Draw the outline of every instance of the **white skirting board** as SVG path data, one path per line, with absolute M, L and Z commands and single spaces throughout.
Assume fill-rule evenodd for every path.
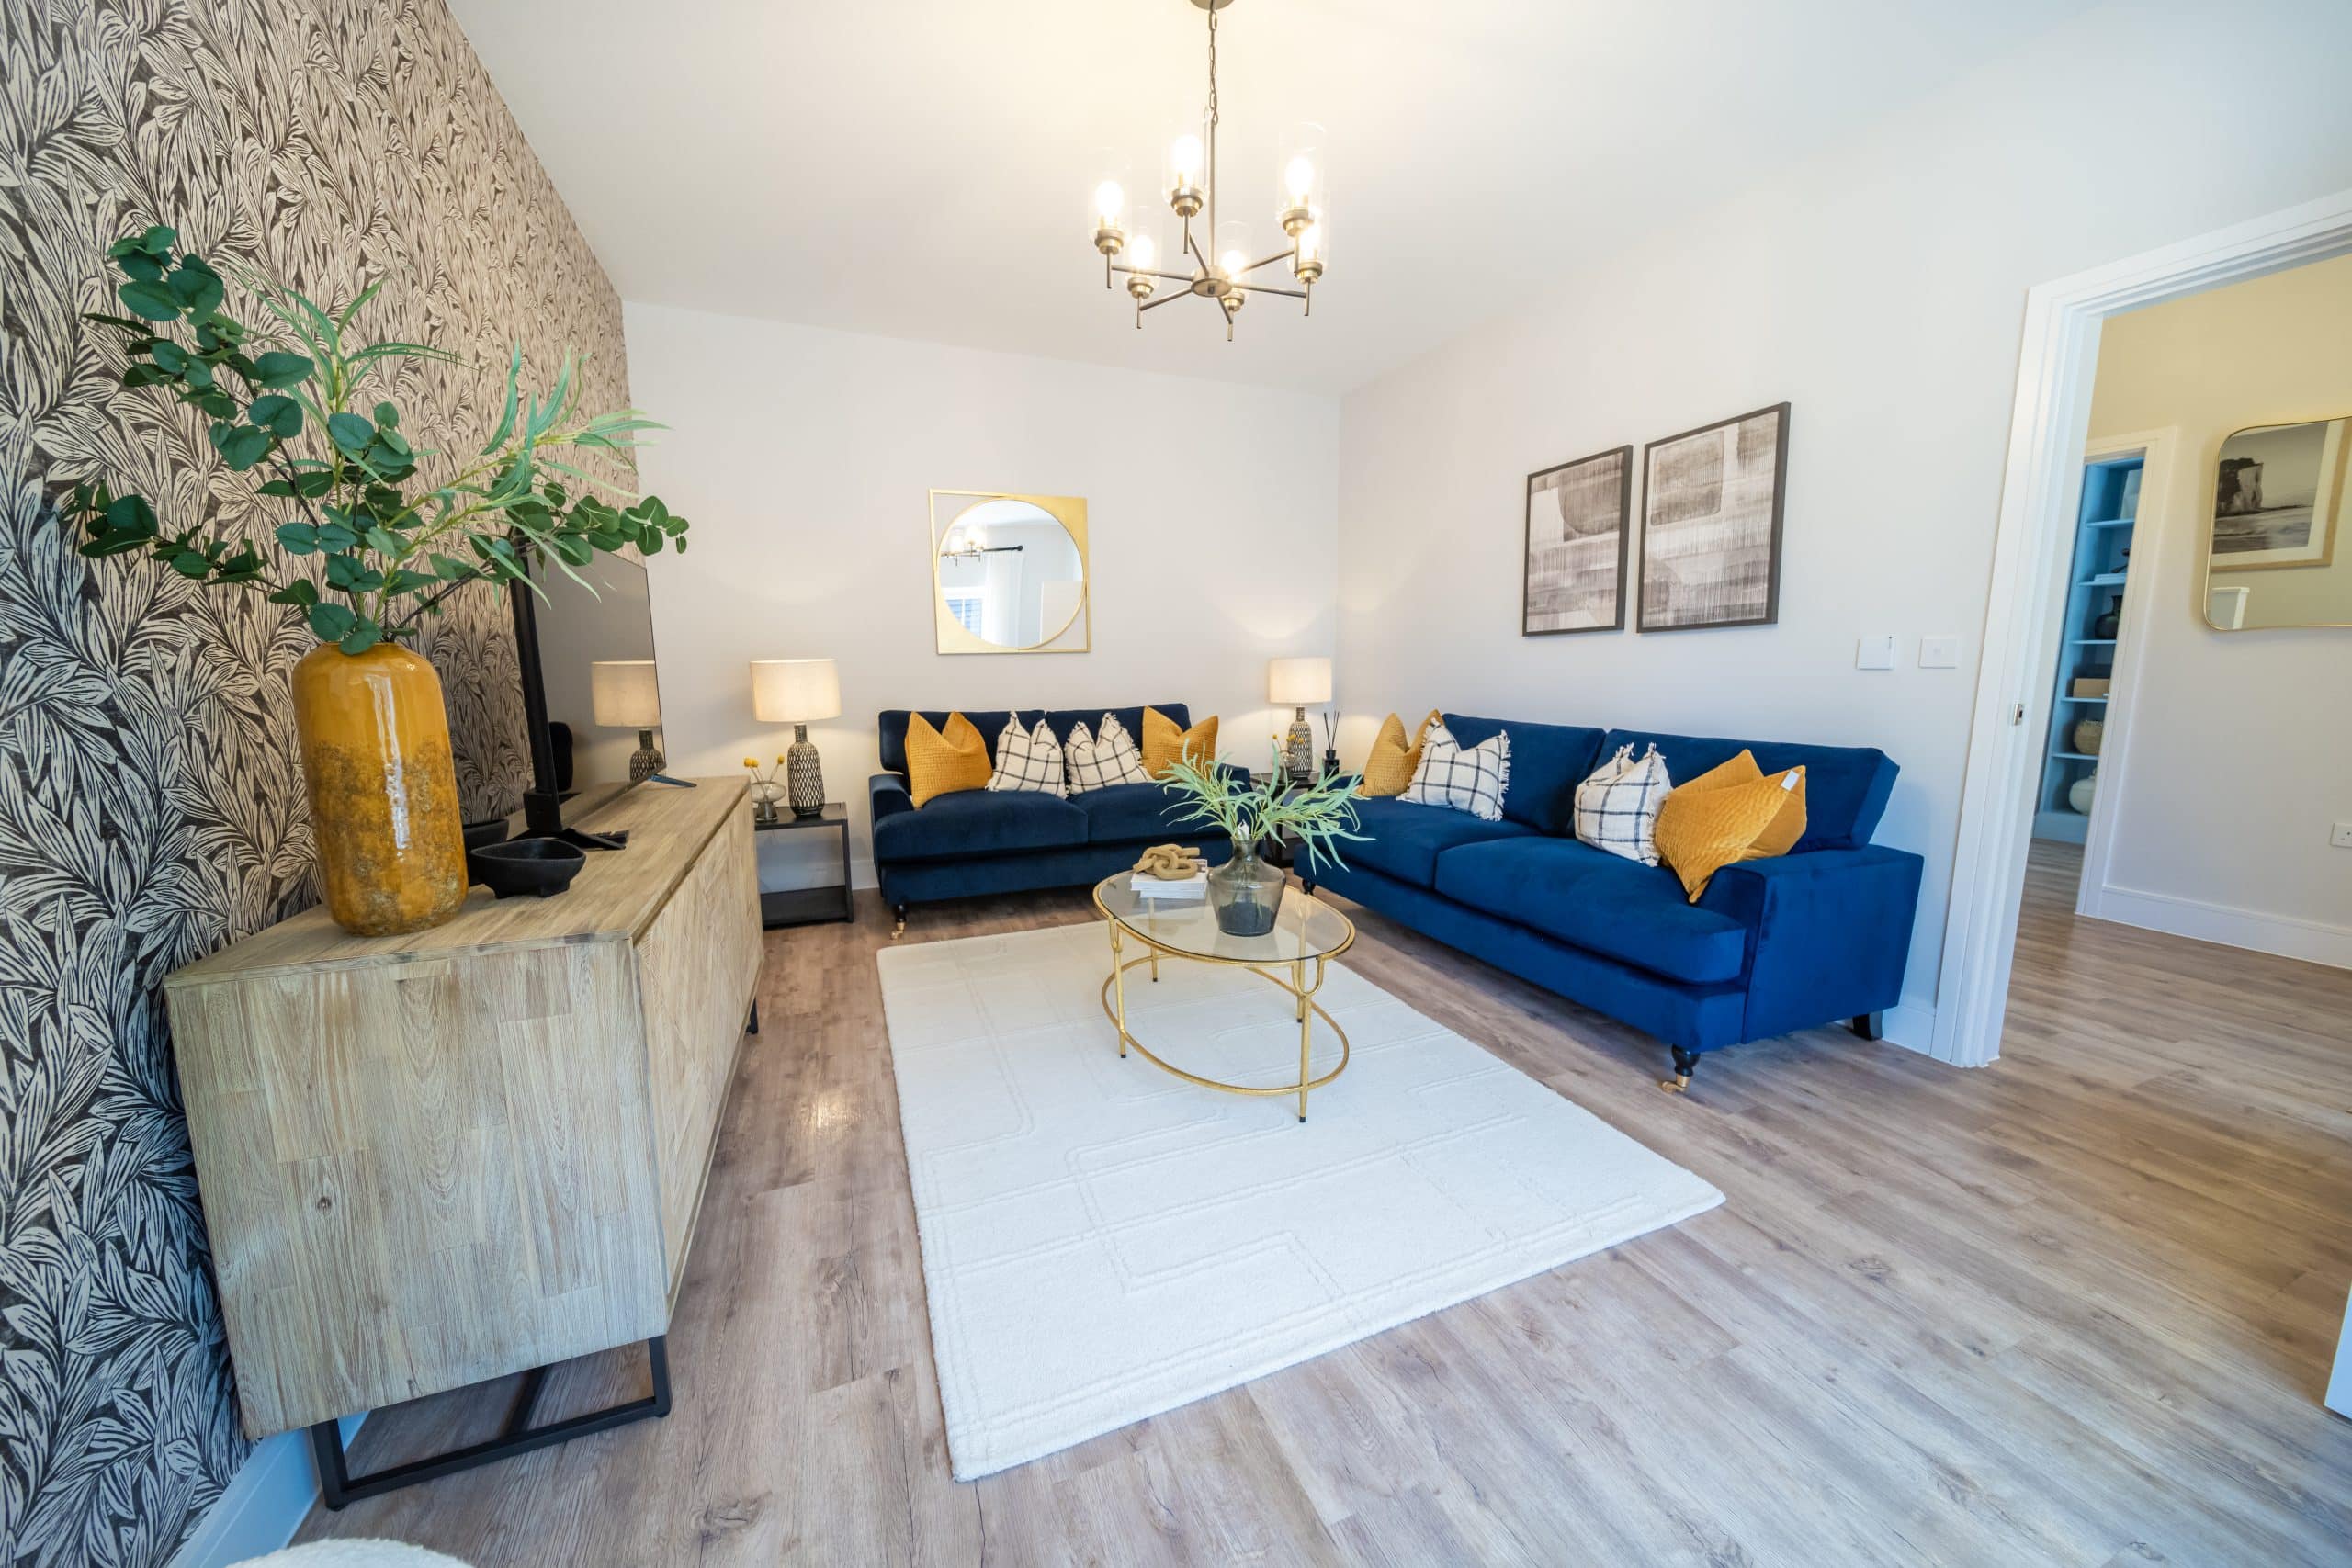
M 1933 1057 L 1935 1010 L 1932 1004 L 1905 1000 L 1883 1013 L 1882 1027 L 1884 1042 Z
M 168 1568 L 220 1568 L 284 1548 L 321 1495 L 306 1429 L 277 1434 L 259 1442 L 203 1520 L 169 1560 Z M 346 1448 L 365 1419 L 365 1413 L 344 1418 L 340 1426 Z
M 2327 924 L 2109 885 L 2101 888 L 2086 912 L 2095 918 L 2163 932 L 2342 968 L 2352 968 L 2352 927 Z

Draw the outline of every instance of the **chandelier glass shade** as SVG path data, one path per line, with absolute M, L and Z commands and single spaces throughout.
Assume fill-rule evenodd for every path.
M 1183 298 L 1206 299 L 1219 309 L 1230 342 L 1235 321 L 1250 298 L 1261 295 L 1297 299 L 1310 316 L 1313 287 L 1324 275 L 1329 244 L 1327 183 L 1322 127 L 1302 120 L 1285 128 L 1280 145 L 1274 222 L 1284 239 L 1280 248 L 1260 255 L 1247 219 L 1220 211 L 1216 141 L 1220 118 L 1216 83 L 1217 14 L 1233 0 L 1190 0 L 1208 14 L 1208 90 L 1205 107 L 1195 119 L 1188 107 L 1164 153 L 1156 199 L 1139 201 L 1127 168 L 1113 155 L 1102 159 L 1091 182 L 1089 201 L 1089 236 L 1104 261 L 1104 287 L 1113 289 L 1123 277 L 1141 330 L 1143 314 Z M 1162 207 L 1176 221 L 1177 244 L 1164 251 L 1158 230 Z

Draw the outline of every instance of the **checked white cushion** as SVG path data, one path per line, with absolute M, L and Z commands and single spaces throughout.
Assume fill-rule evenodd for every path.
M 1406 801 L 1467 811 L 1483 821 L 1501 820 L 1502 805 L 1510 776 L 1510 746 L 1508 731 L 1501 731 L 1474 748 L 1463 749 L 1442 721 L 1433 723 L 1424 731 L 1421 758 L 1411 780 L 1399 797 Z
M 1068 794 L 1063 749 L 1042 718 L 1031 731 L 1023 731 L 1015 715 L 1008 713 L 1008 722 L 997 740 L 995 770 L 986 787 L 992 791 L 1027 791 L 1047 793 L 1060 798 Z
M 1664 761 L 1653 744 L 1640 760 L 1633 759 L 1631 744 L 1621 747 L 1613 757 L 1577 787 L 1574 807 L 1574 832 L 1579 840 L 1605 852 L 1653 867 L 1661 863 L 1655 840 L 1656 818 L 1672 786 Z
M 1081 792 L 1121 784 L 1149 782 L 1142 763 L 1139 748 L 1115 716 L 1105 712 L 1097 732 L 1091 733 L 1083 721 L 1073 725 L 1065 751 L 1070 790 Z

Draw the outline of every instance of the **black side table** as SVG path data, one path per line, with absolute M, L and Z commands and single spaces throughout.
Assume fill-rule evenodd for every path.
M 770 930 L 818 923 L 848 921 L 854 919 L 848 808 L 843 803 L 827 803 L 818 816 L 797 817 L 781 804 L 773 819 L 763 819 L 755 810 L 753 819 L 755 832 L 827 829 L 838 830 L 841 847 L 842 878 L 839 886 L 820 886 L 765 892 L 760 897 L 763 929 Z

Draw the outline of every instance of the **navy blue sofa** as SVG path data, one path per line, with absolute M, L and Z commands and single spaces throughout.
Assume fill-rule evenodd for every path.
M 1134 863 L 1144 847 L 1171 841 L 1197 847 L 1212 865 L 1230 856 L 1230 841 L 1214 829 L 1174 823 L 1187 808 L 1156 782 L 1076 793 L 1063 800 L 1041 792 L 967 790 L 939 795 L 917 809 L 909 790 L 905 743 L 910 710 L 885 710 L 878 716 L 882 772 L 869 781 L 873 854 L 880 891 L 902 927 L 910 904 L 942 899 L 1092 884 Z M 1020 723 L 1029 729 L 1042 717 L 1065 744 L 1075 723 L 1097 728 L 1104 712 L 1115 714 L 1131 735 L 1141 740 L 1143 706 L 1018 711 Z M 967 712 L 966 716 L 982 732 L 992 761 L 1006 712 Z M 1185 704 L 1150 705 L 1182 728 L 1192 723 Z M 926 723 L 944 728 L 951 715 L 925 711 Z
M 1446 716 L 1445 723 L 1464 747 L 1508 728 L 1512 757 L 1501 822 L 1484 822 L 1464 812 L 1381 798 L 1360 803 L 1365 842 L 1342 844 L 1346 866 L 1299 867 L 1302 876 L 1530 981 L 1657 1036 L 1673 1050 L 1677 1088 L 1686 1084 L 1702 1052 L 1835 1021 L 1870 1038 L 1878 1038 L 1879 1015 L 1899 1000 L 1923 866 L 1919 855 L 1870 844 L 1898 769 L 1877 749 L 1746 741 Z M 1655 742 L 1673 780 L 1689 780 L 1748 749 L 1765 773 L 1805 766 L 1808 826 L 1792 853 L 1724 867 L 1694 905 L 1668 867 L 1647 867 L 1578 842 L 1573 835 L 1573 792 L 1603 759 L 1628 743 L 1639 757 Z

